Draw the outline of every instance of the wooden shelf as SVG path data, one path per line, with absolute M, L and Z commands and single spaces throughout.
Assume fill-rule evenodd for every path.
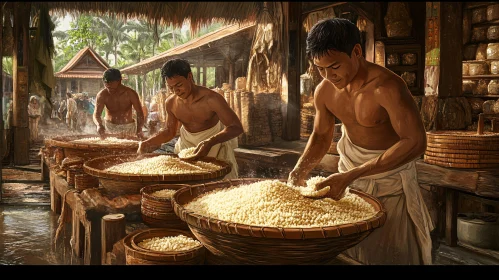
M 466 97 L 477 98 L 499 98 L 499 95 L 478 95 L 465 94 L 462 96 Z
M 499 79 L 499 74 L 491 74 L 487 75 L 483 75 L 467 76 L 463 76 L 462 79 L 464 80 L 468 80 L 485 79 Z
M 464 8 L 467 9 L 474 9 L 480 7 L 487 6 L 495 4 L 497 4 L 497 2 L 466 2 Z
M 417 64 L 415 65 L 400 65 L 390 66 L 386 66 L 386 68 L 388 68 L 393 71 L 417 71 L 419 68 Z
M 488 26 L 495 25 L 499 25 L 499 20 L 494 20 L 492 21 L 488 21 L 479 23 L 475 23 L 471 24 L 473 28 L 474 27 Z

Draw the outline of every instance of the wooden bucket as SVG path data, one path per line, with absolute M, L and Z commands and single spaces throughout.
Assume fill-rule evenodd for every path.
M 205 250 L 204 246 L 200 245 L 194 248 L 187 250 L 175 252 L 154 251 L 143 248 L 137 245 L 143 240 L 155 237 L 162 237 L 183 235 L 198 240 L 191 232 L 182 230 L 174 229 L 152 228 L 154 229 L 143 229 L 128 235 L 124 238 L 124 242 L 126 258 L 126 265 L 133 265 L 198 265 L 204 263 L 205 255 Z
M 174 211 L 171 202 L 171 198 L 153 196 L 152 194 L 156 191 L 167 189 L 174 190 L 178 190 L 184 187 L 189 187 L 189 185 L 183 184 L 161 184 L 157 185 L 153 185 L 144 187 L 140 190 L 141 196 L 141 214 L 143 222 L 150 227 L 163 228 L 175 228 L 189 230 L 187 224 L 178 217 Z
M 67 170 L 67 175 L 66 179 L 69 186 L 74 186 L 75 184 L 75 177 L 77 174 L 81 174 L 83 172 L 81 169 L 77 168 L 70 168 L 68 169 Z
M 427 131 L 427 148 L 424 155 L 424 162 L 444 167 L 459 168 L 471 168 L 475 169 L 490 168 L 494 168 L 499 167 L 499 133 L 490 132 L 486 132 L 479 134 L 475 131 Z
M 374 197 L 365 193 L 351 189 L 350 191 L 358 195 L 377 210 L 377 214 L 372 218 L 359 222 L 334 226 L 303 228 L 286 228 L 266 226 L 255 226 L 229 222 L 203 216 L 192 211 L 187 211 L 184 206 L 201 195 L 217 189 L 252 183 L 269 179 L 245 179 L 227 180 L 191 186 L 177 191 L 174 195 L 172 201 L 175 213 L 183 220 L 187 222 L 192 232 L 197 238 L 216 258 L 218 263 L 231 264 L 327 264 L 341 252 L 359 243 L 373 231 L 383 225 L 386 219 L 386 212 L 381 203 Z
M 99 178 L 100 185 L 111 193 L 123 195 L 126 194 L 140 194 L 140 190 L 146 186 L 158 184 L 196 184 L 209 182 L 214 180 L 221 179 L 231 171 L 231 167 L 228 163 L 209 157 L 204 157 L 201 161 L 213 163 L 222 167 L 218 170 L 204 173 L 192 174 L 128 174 L 106 171 L 107 168 L 122 163 L 138 160 L 138 155 L 134 153 L 125 155 L 112 155 L 100 157 L 89 160 L 84 163 L 83 168 L 86 173 Z M 151 153 L 149 154 L 142 154 L 140 158 L 147 158 L 165 155 L 175 157 L 179 157 L 175 154 L 163 154 Z

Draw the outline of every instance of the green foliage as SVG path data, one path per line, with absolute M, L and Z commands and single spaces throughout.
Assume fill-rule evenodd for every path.
M 12 57 L 10 56 L 8 57 L 3 57 L 2 60 L 2 67 L 3 71 L 10 75 L 12 75 L 13 69 Z

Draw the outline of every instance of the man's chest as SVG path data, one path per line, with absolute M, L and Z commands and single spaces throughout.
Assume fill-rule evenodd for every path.
M 353 123 L 368 127 L 372 127 L 390 120 L 387 112 L 372 96 L 372 94 L 364 93 L 359 93 L 350 97 L 348 96 L 341 96 L 334 98 L 333 102 L 331 102 L 331 110 L 336 117 L 340 119 L 344 123 Z

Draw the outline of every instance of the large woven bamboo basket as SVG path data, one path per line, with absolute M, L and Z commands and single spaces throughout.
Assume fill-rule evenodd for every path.
M 171 201 L 171 198 L 165 197 L 160 197 L 153 195 L 154 192 L 167 189 L 176 191 L 184 187 L 188 187 L 190 185 L 182 184 L 159 184 L 157 185 L 152 185 L 144 187 L 140 190 L 141 196 L 141 211 L 142 221 L 147 225 L 151 227 L 162 228 L 175 228 L 189 230 L 187 224 L 178 217 L 174 211 Z
M 100 186 L 106 189 L 109 193 L 122 195 L 123 194 L 140 194 L 140 190 L 145 186 L 157 184 L 190 184 L 188 185 L 203 183 L 221 179 L 231 171 L 231 166 L 225 162 L 214 158 L 208 157 L 203 158 L 202 161 L 212 163 L 220 166 L 219 170 L 204 173 L 192 174 L 126 174 L 115 172 L 111 172 L 104 170 L 110 167 L 121 163 L 130 162 L 145 158 L 149 158 L 164 155 L 168 155 L 174 157 L 179 157 L 175 154 L 156 154 L 158 153 L 143 154 L 139 157 L 135 152 L 134 154 L 114 155 L 99 157 L 86 161 L 83 166 L 84 172 L 91 175 L 99 178 Z
M 69 157 L 80 157 L 85 159 L 85 160 L 106 155 L 116 155 L 137 152 L 139 140 L 137 137 L 125 136 L 117 134 L 106 134 L 105 137 L 115 137 L 119 139 L 123 139 L 136 140 L 137 142 L 133 143 L 111 144 L 94 144 L 74 143 L 70 141 L 80 139 L 94 137 L 100 137 L 97 135 L 90 135 L 69 135 L 56 137 L 49 139 L 45 139 L 44 142 L 45 146 L 53 148 L 55 147 L 62 148 L 64 153 L 64 158 Z
M 205 259 L 205 250 L 204 246 L 200 245 L 192 249 L 175 252 L 156 251 L 143 248 L 137 245 L 143 240 L 156 237 L 165 237 L 183 235 L 195 239 L 197 238 L 190 232 L 182 230 L 174 229 L 152 228 L 132 233 L 126 236 L 123 241 L 124 241 L 126 260 L 127 265 L 196 265 L 203 264 Z
M 427 131 L 427 148 L 424 155 L 424 161 L 427 163 L 445 167 L 458 168 L 495 168 L 499 167 L 499 133 L 487 132 L 478 135 L 476 131 Z
M 381 203 L 374 197 L 359 191 L 351 190 L 373 206 L 378 211 L 375 216 L 367 220 L 359 222 L 327 227 L 299 228 L 287 228 L 254 226 L 223 221 L 211 218 L 186 210 L 184 206 L 203 194 L 221 188 L 228 188 L 232 186 L 257 182 L 265 179 L 252 178 L 248 179 L 227 180 L 196 185 L 180 189 L 173 195 L 172 202 L 176 214 L 188 224 L 191 231 L 197 238 L 211 253 L 213 263 L 226 264 L 328 264 L 341 252 L 355 245 L 364 239 L 373 231 L 383 225 L 386 219 L 386 212 Z

